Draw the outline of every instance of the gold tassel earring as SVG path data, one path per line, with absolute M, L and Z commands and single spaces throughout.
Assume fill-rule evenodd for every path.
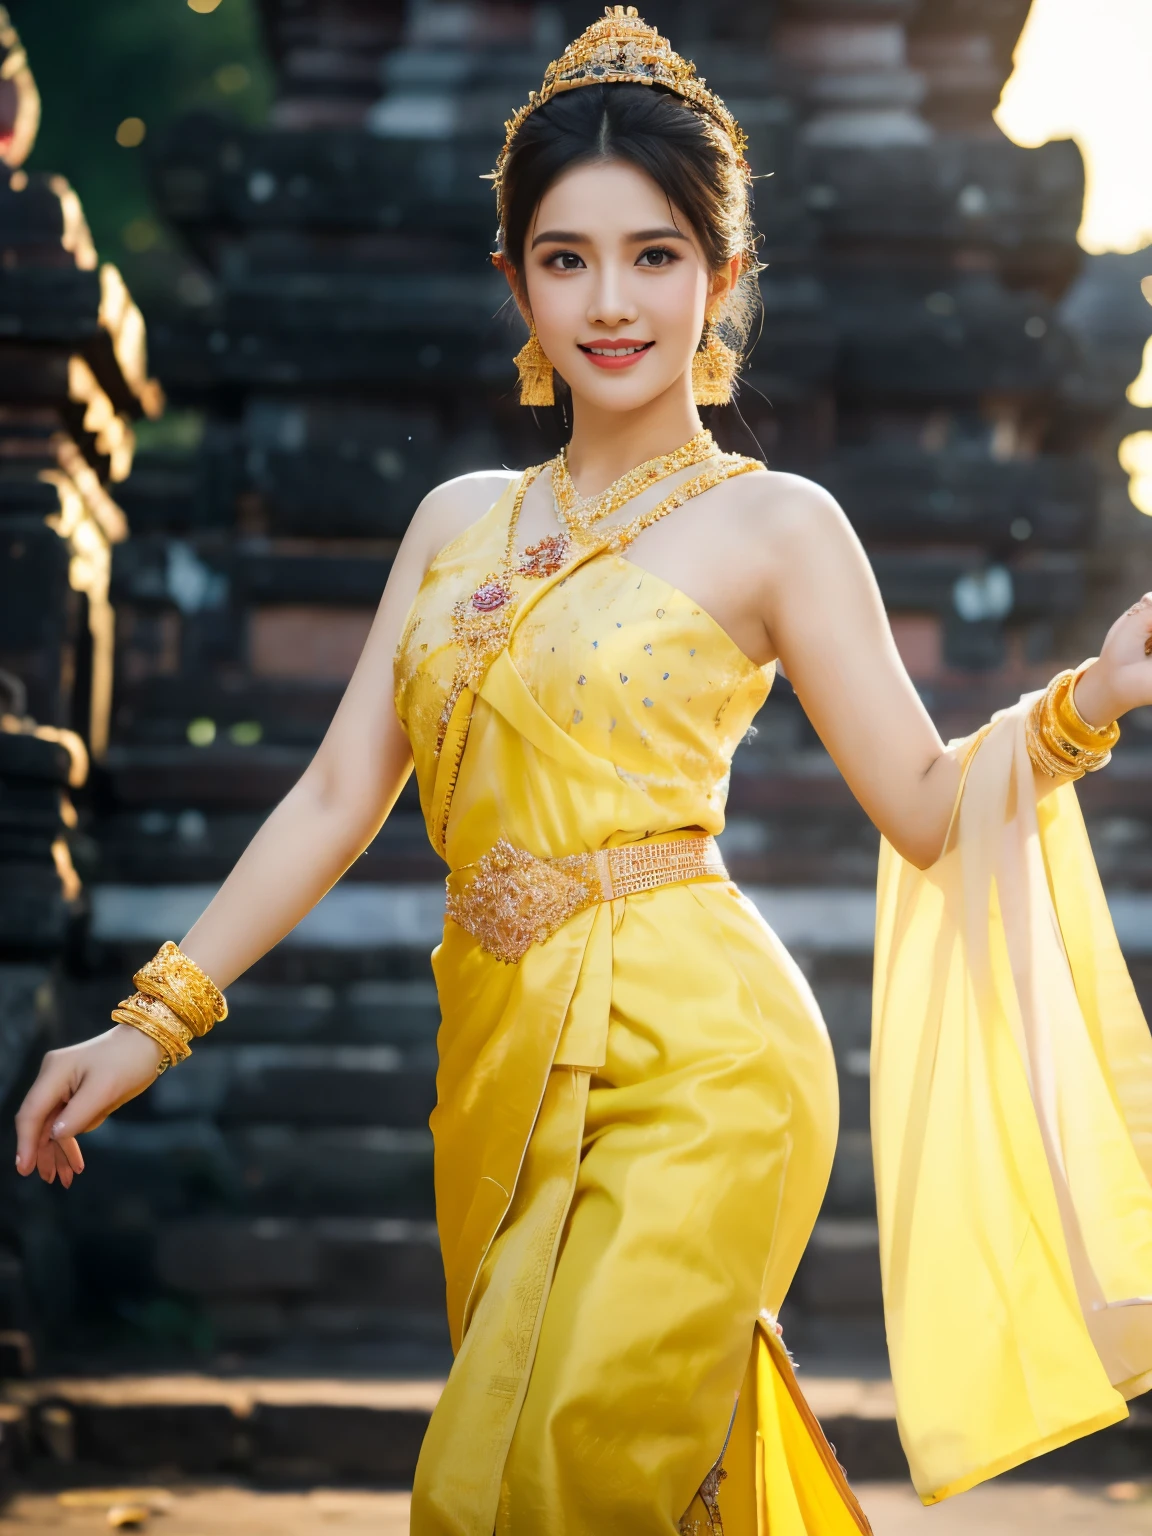
M 541 346 L 533 325 L 527 341 L 514 358 L 519 375 L 520 403 L 525 406 L 554 405 L 553 368 Z
M 739 366 L 739 356 L 720 336 L 713 321 L 709 320 L 705 325 L 700 345 L 692 360 L 692 386 L 694 402 L 698 405 L 726 404 L 731 402 L 733 386 Z

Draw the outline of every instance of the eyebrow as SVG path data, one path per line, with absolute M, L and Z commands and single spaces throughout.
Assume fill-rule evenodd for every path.
M 634 232 L 626 236 L 626 243 L 642 243 L 659 239 L 672 239 L 686 241 L 688 237 L 684 233 L 672 226 L 668 226 Z M 532 241 L 532 249 L 543 243 L 559 243 L 578 245 L 590 243 L 588 237 L 577 232 L 558 230 L 549 230 L 537 234 Z

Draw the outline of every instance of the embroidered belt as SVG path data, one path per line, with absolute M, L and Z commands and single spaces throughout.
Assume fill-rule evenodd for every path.
M 662 840 L 651 839 L 592 852 L 544 860 L 501 839 L 474 864 L 464 866 L 448 877 L 446 916 L 475 937 L 484 951 L 506 963 L 517 963 L 534 943 L 543 943 L 578 912 L 594 904 L 669 884 L 707 877 L 726 879 L 728 875 L 714 837 L 688 836 Z

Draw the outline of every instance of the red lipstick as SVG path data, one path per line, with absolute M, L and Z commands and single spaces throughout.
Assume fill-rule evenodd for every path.
M 651 349 L 656 343 L 625 337 L 585 344 L 577 344 L 580 350 L 595 366 L 605 369 L 618 371 L 636 365 Z

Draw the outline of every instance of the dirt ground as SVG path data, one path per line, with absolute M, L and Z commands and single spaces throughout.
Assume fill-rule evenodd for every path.
M 248 1489 L 214 1486 L 171 1490 L 72 1490 L 62 1495 L 28 1494 L 16 1496 L 0 1516 L 0 1536 L 51 1536 L 96 1536 L 116 1528 L 156 1536 L 358 1536 L 407 1536 L 408 1495 L 319 1489 L 301 1494 L 254 1492 Z M 1079 1536 L 1090 1531 L 1099 1536 L 1152 1536 L 1152 1485 L 1116 1484 L 1107 1489 L 1002 1481 L 925 1511 L 905 1484 L 862 1484 L 857 1488 L 877 1536 Z
M 1121 1483 L 1105 1488 L 1072 1487 L 1001 1479 L 929 1509 L 923 1508 L 907 1484 L 858 1484 L 857 1491 L 877 1536 L 1078 1536 L 1092 1532 L 1099 1536 L 1152 1536 L 1152 1485 Z

